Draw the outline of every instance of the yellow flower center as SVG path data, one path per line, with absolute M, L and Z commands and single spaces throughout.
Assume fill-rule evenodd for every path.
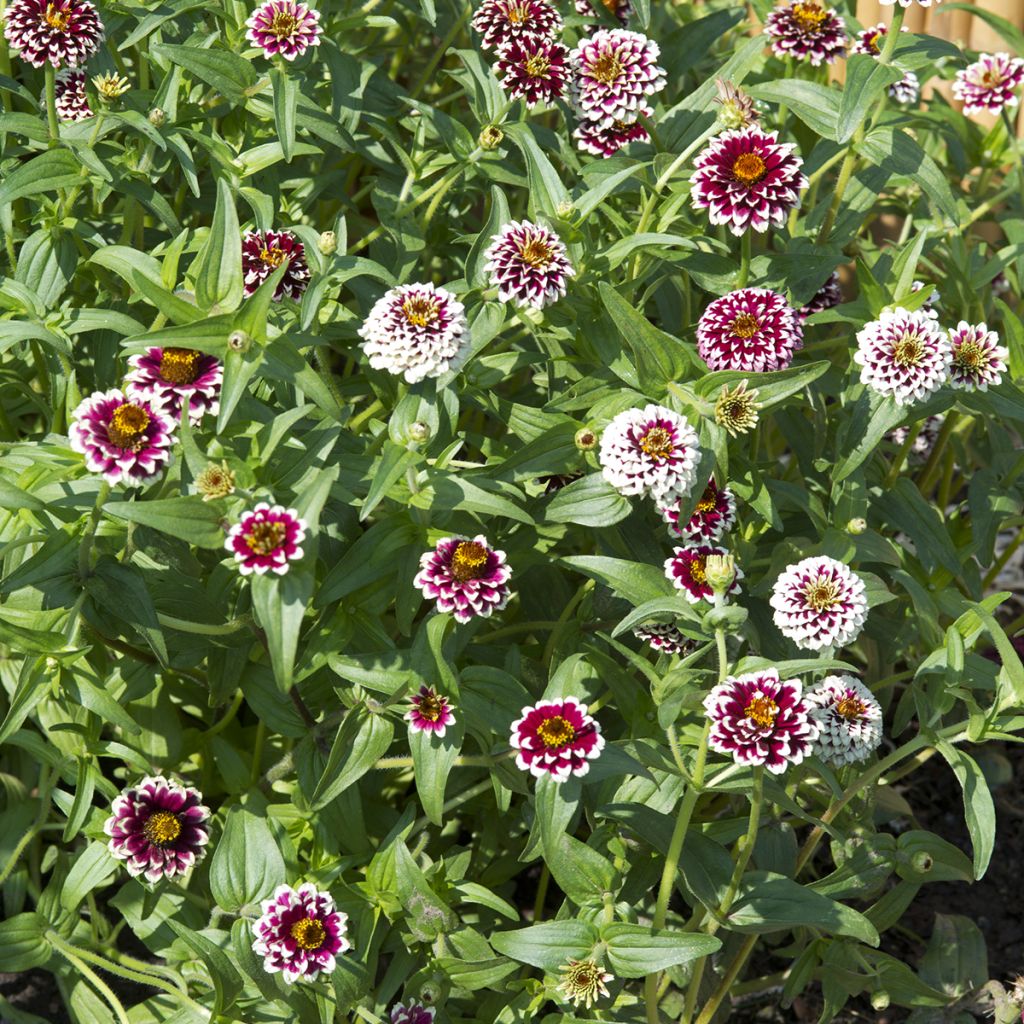
M 437 722 L 441 718 L 443 711 L 443 704 L 441 698 L 433 693 L 429 693 L 420 697 L 417 707 L 417 711 L 420 716 L 430 722 Z
M 277 268 L 287 259 L 285 251 L 276 246 L 272 248 L 263 247 L 259 257 L 262 262 L 273 269 Z
M 536 54 L 527 59 L 524 65 L 524 69 L 527 75 L 532 78 L 537 78 L 542 77 L 549 71 L 551 61 L 545 56 L 541 54 Z
M 326 938 L 326 931 L 322 922 L 318 919 L 304 918 L 296 922 L 291 926 L 290 933 L 300 948 L 307 950 L 315 950 L 322 946 Z
M 854 721 L 865 713 L 866 709 L 864 702 L 852 695 L 847 695 L 835 704 L 835 709 L 836 713 L 849 721 Z
M 439 312 L 439 301 L 435 298 L 419 295 L 414 295 L 404 300 L 402 304 L 402 310 L 409 323 L 415 326 L 424 327 L 436 320 Z
M 866 41 L 868 48 L 875 54 L 880 53 L 879 41 L 884 33 L 880 32 L 874 32 Z
M 674 452 L 675 448 L 672 437 L 669 431 L 661 427 L 653 427 L 647 431 L 639 441 L 639 446 L 644 453 L 656 460 L 669 458 Z
M 910 332 L 900 337 L 893 345 L 892 354 L 893 363 L 900 367 L 912 367 L 919 364 L 924 353 L 924 346 L 919 336 Z
M 107 431 L 109 440 L 114 446 L 128 450 L 136 450 L 140 447 L 151 419 L 144 409 L 131 403 L 126 403 L 115 410 L 113 414 Z
M 964 342 L 955 349 L 953 355 L 953 362 L 955 366 L 969 370 L 980 370 L 985 364 L 987 360 L 987 354 L 984 348 L 975 341 L 969 340 Z
M 779 712 L 779 707 L 771 698 L 759 693 L 752 698 L 744 710 L 745 717 L 752 721 L 761 729 L 766 729 L 772 726 Z
M 537 736 L 545 746 L 551 749 L 561 747 L 572 742 L 576 735 L 576 731 L 570 722 L 561 716 L 554 716 L 543 721 L 537 728 Z
M 979 76 L 978 84 L 986 88 L 993 88 L 1001 84 L 1003 79 L 999 70 L 994 67 L 990 66 Z
M 507 9 L 507 20 L 512 25 L 518 27 L 526 23 L 529 17 L 529 8 L 524 2 L 520 4 L 512 4 Z
M 623 69 L 623 65 L 616 55 L 611 53 L 605 53 L 596 59 L 591 67 L 590 72 L 592 77 L 603 84 L 611 84 L 619 77 Z
M 70 9 L 62 9 L 58 4 L 48 3 L 44 14 L 43 19 L 48 26 L 60 32 L 68 32 L 72 13 Z
M 201 353 L 195 350 L 183 348 L 167 348 L 162 351 L 160 366 L 160 376 L 166 382 L 174 384 L 186 384 L 194 382 L 198 376 L 201 357 Z
M 542 238 L 530 238 L 520 247 L 519 254 L 521 259 L 528 265 L 537 269 L 543 269 L 551 263 L 554 255 L 552 246 Z
M 733 177 L 742 184 L 750 186 L 760 181 L 764 176 L 767 170 L 765 162 L 759 154 L 751 152 L 739 154 L 732 166 Z
M 175 814 L 165 811 L 158 811 L 147 818 L 142 830 L 145 837 L 151 844 L 162 847 L 174 842 L 180 835 L 182 830 L 181 822 Z
M 791 8 L 792 17 L 799 27 L 805 32 L 813 33 L 819 31 L 828 17 L 828 12 L 824 10 L 815 3 L 797 3 Z
M 287 535 L 287 528 L 285 523 L 278 520 L 272 521 L 263 521 L 255 523 L 250 532 L 244 535 L 244 540 L 251 551 L 258 555 L 269 555 L 285 542 Z
M 279 40 L 291 37 L 294 33 L 298 25 L 298 21 L 294 15 L 285 11 L 279 11 L 274 14 L 269 26 L 269 32 Z
M 694 557 L 689 566 L 689 570 L 691 578 L 696 584 L 704 584 L 706 581 L 706 556 L 700 555 Z
M 748 339 L 754 336 L 757 332 L 760 325 L 757 319 L 753 316 L 746 313 L 742 313 L 732 322 L 731 329 L 734 335 L 742 339 Z
M 714 511 L 717 505 L 717 496 L 710 484 L 705 490 L 701 498 L 696 507 L 696 512 L 706 513 Z
M 472 541 L 459 542 L 453 554 L 451 564 L 451 572 L 455 579 L 462 582 L 478 578 L 485 572 L 489 554 L 486 548 L 478 542 Z
M 829 609 L 840 603 L 840 585 L 832 580 L 819 579 L 809 583 L 804 590 L 804 596 L 807 606 L 816 612 L 821 612 Z

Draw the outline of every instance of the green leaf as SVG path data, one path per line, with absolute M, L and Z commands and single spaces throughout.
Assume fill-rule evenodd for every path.
M 405 475 L 406 469 L 421 460 L 419 453 L 385 439 L 380 459 L 374 465 L 370 473 L 371 485 L 359 513 L 359 522 L 365 521 L 377 506 L 387 495 L 390 489 Z
M 244 982 L 225 952 L 216 945 L 200 931 L 194 931 L 172 918 L 168 918 L 166 922 L 175 933 L 202 961 L 206 967 L 213 983 L 215 996 L 213 1011 L 214 1015 L 218 1015 L 231 1006 L 244 987 Z
M 490 207 L 487 221 L 474 241 L 466 262 L 466 279 L 474 288 L 485 288 L 488 283 L 488 275 L 483 269 L 487 261 L 483 255 L 491 245 L 493 237 L 511 220 L 507 199 L 503 190 L 496 185 L 492 185 Z
M 197 306 L 214 314 L 236 310 L 241 302 L 243 294 L 241 235 L 234 199 L 227 181 L 222 178 L 217 181 L 217 201 L 212 225 L 206 243 L 197 258 L 193 269 Z
M 659 567 L 641 564 L 622 559 L 600 556 L 570 556 L 560 560 L 566 565 L 610 587 L 616 595 L 622 597 L 637 606 L 673 595 L 674 591 Z
M 905 410 L 889 398 L 865 390 L 854 404 L 844 424 L 846 431 L 838 446 L 839 455 L 832 473 L 833 483 L 839 483 L 856 471 L 876 450 L 883 436 L 901 422 L 905 415 Z
M 434 889 L 402 840 L 398 840 L 394 845 L 395 865 L 395 879 L 399 897 L 414 938 L 422 942 L 431 942 L 446 932 L 450 932 L 458 925 L 458 919 L 452 910 Z
M 214 847 L 209 872 L 210 890 L 218 906 L 230 913 L 239 913 L 243 908 L 256 906 L 287 880 L 284 859 L 264 817 L 239 806 L 234 806 L 228 812 L 223 833 Z
M 591 953 L 599 938 L 598 929 L 591 922 L 574 920 L 548 922 L 513 931 L 491 933 L 490 943 L 497 952 L 521 962 L 556 973 L 569 959 L 586 959 Z
M 988 960 L 984 935 L 972 920 L 964 916 L 936 913 L 928 948 L 921 960 L 919 972 L 922 980 L 936 989 L 947 994 L 961 996 L 986 984 L 989 979 Z
M 795 115 L 817 134 L 833 141 L 837 140 L 841 98 L 837 91 L 819 84 L 789 78 L 783 81 L 763 83 L 746 89 L 754 98 L 789 107 Z
M 393 737 L 394 727 L 392 721 L 361 708 L 350 712 L 340 726 L 322 775 L 310 800 L 311 807 L 316 811 L 325 806 L 374 767 L 375 762 L 387 751 Z
M 119 863 L 110 853 L 105 842 L 94 841 L 88 844 L 78 856 L 68 873 L 60 892 L 60 901 L 65 910 L 74 913 L 87 894 L 101 887 L 118 869 Z
M 530 190 L 529 202 L 531 210 L 544 214 L 548 220 L 557 218 L 559 205 L 569 199 L 568 191 L 545 154 L 538 144 L 531 126 L 526 122 L 505 125 L 504 130 L 522 152 L 527 168 Z
M 854 54 L 847 59 L 845 79 L 836 124 L 835 141 L 844 144 L 850 140 L 866 118 L 869 111 L 885 93 L 889 86 L 903 78 L 903 72 L 890 64 L 881 64 L 874 55 Z
M 935 747 L 952 769 L 962 789 L 965 819 L 973 846 L 973 864 L 975 880 L 982 878 L 986 872 L 995 846 L 996 818 L 993 801 L 983 772 L 975 760 L 944 738 L 937 738 Z
M 964 10 L 984 21 L 999 33 L 1015 53 L 1024 53 L 1024 34 L 1009 21 L 984 7 L 976 6 L 972 3 L 958 2 L 945 4 L 944 10 Z
M 0 207 L 18 199 L 71 187 L 84 181 L 80 163 L 73 153 L 65 149 L 52 149 L 32 159 L 18 167 L 0 182 Z
M 433 731 L 409 729 L 409 746 L 413 761 L 417 792 L 425 814 L 434 825 L 441 826 L 443 822 L 443 806 L 447 782 L 462 748 L 464 727 L 461 717 L 457 717 L 454 723 L 446 727 L 445 735 L 439 738 Z
M 634 924 L 615 922 L 601 928 L 600 937 L 606 945 L 608 964 L 615 975 L 628 978 L 637 978 L 712 954 L 722 947 L 721 941 L 714 936 L 667 930 L 657 930 Z
M 161 532 L 169 534 L 196 546 L 215 549 L 223 547 L 225 535 L 221 523 L 221 514 L 215 506 L 204 502 L 198 495 L 148 501 L 117 501 L 105 503 L 102 511 L 110 517 L 150 527 Z
M 45 921 L 38 913 L 20 913 L 0 922 L 0 947 L 3 951 L 3 960 L 4 970 L 10 972 L 20 972 L 43 966 L 49 961 L 51 954 L 51 947 L 45 936 L 47 926 Z
M 244 104 L 247 94 L 256 85 L 257 75 L 252 63 L 235 54 L 224 51 L 161 43 L 153 43 L 150 49 L 156 57 L 164 57 L 213 87 L 232 103 L 238 105 Z
M 604 478 L 602 473 L 595 472 L 558 490 L 547 506 L 544 517 L 546 521 L 598 528 L 610 526 L 627 518 L 632 509 L 629 501 L 616 491 Z
M 906 477 L 901 476 L 888 488 L 883 490 L 874 500 L 875 507 L 891 525 L 906 533 L 913 541 L 917 557 L 930 574 L 939 564 L 957 578 L 962 570 L 961 561 L 956 549 L 936 508 L 923 497 L 916 484 Z
M 146 587 L 144 575 L 133 566 L 119 563 L 104 556 L 99 561 L 93 574 L 86 579 L 86 589 L 96 602 L 117 619 L 125 622 L 138 632 L 165 666 L 168 664 L 168 651 L 152 599 Z
M 295 144 L 297 104 L 299 91 L 297 80 L 286 73 L 282 69 L 275 67 L 270 72 L 273 91 L 273 105 L 276 131 L 286 163 L 291 162 Z
M 265 632 L 274 675 L 280 689 L 285 692 L 291 689 L 298 642 L 307 605 L 313 590 L 312 572 L 293 568 L 282 577 L 270 573 L 252 578 L 251 590 L 256 620 Z

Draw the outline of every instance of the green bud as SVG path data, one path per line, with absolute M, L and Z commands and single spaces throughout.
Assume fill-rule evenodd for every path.
M 162 127 L 166 121 L 166 113 L 161 107 L 154 107 L 149 113 L 148 118 L 149 122 L 156 127 Z
M 713 608 L 706 613 L 703 619 L 702 625 L 708 632 L 722 629 L 728 633 L 737 633 L 749 617 L 746 609 L 733 605 L 724 605 Z
M 852 535 L 857 536 L 863 534 L 867 529 L 867 521 L 862 517 L 857 517 L 850 520 L 847 526 L 847 531 Z
M 588 452 L 594 450 L 598 444 L 598 437 L 596 432 L 587 426 L 577 431 L 574 438 L 574 442 L 577 449 L 582 452 Z
M 708 555 L 705 562 L 705 575 L 707 583 L 715 594 L 726 594 L 734 581 L 736 576 L 734 557 L 730 553 L 721 555 Z
M 409 440 L 418 444 L 428 441 L 431 436 L 431 431 L 429 425 L 421 421 L 415 421 L 408 426 L 407 432 Z
M 890 1006 L 891 998 L 888 992 L 884 990 L 879 990 L 871 995 L 870 1000 L 873 1009 L 877 1011 L 881 1011 L 886 1009 Z
M 326 256 L 332 255 L 337 249 L 337 238 L 335 232 L 331 231 L 325 231 L 320 234 L 318 239 L 317 246 L 320 253 Z
M 227 340 L 228 346 L 232 351 L 241 353 L 247 351 L 251 344 L 251 338 L 244 330 L 235 330 L 229 335 Z
M 504 138 L 504 133 L 497 125 L 489 124 L 482 129 L 478 138 L 478 143 L 483 150 L 492 151 L 498 148 L 501 144 Z

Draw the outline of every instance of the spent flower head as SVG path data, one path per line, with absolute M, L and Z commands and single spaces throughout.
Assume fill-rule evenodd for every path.
M 562 977 L 558 987 L 565 998 L 575 1006 L 583 1005 L 589 1010 L 598 999 L 609 996 L 607 983 L 613 980 L 613 975 L 592 959 L 580 960 L 570 959 L 560 968 Z
M 757 401 L 759 392 L 755 389 L 748 389 L 748 382 L 744 379 L 732 389 L 724 384 L 715 405 L 715 422 L 733 436 L 747 433 L 755 427 L 758 421 L 758 411 L 760 407 Z
M 714 101 L 721 106 L 718 115 L 718 121 L 726 130 L 738 130 L 757 123 L 761 117 L 755 106 L 753 99 L 736 86 L 720 78 L 716 82 L 717 95 Z
M 206 502 L 227 497 L 234 493 L 236 480 L 235 475 L 225 460 L 219 463 L 210 462 L 200 473 L 196 479 L 196 489 Z
M 115 73 L 107 73 L 93 77 L 92 83 L 101 99 L 109 104 L 130 90 L 131 85 L 128 79 Z

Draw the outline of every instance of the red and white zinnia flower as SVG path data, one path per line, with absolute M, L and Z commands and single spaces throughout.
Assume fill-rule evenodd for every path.
M 1007 367 L 1008 349 L 1000 345 L 998 332 L 989 330 L 985 323 L 973 325 L 961 320 L 955 329 L 950 329 L 948 335 L 952 350 L 949 385 L 956 389 L 985 391 L 990 386 L 998 386 Z
M 709 482 L 687 523 L 680 524 L 680 501 L 658 506 L 658 511 L 669 526 L 669 533 L 692 542 L 717 541 L 736 523 L 736 504 L 734 495 L 728 487 L 719 488 L 712 477 Z
M 1024 80 L 1024 59 L 1001 52 L 992 54 L 982 54 L 977 61 L 962 70 L 957 71 L 952 87 L 954 96 L 964 104 L 963 111 L 967 116 L 985 112 L 997 114 L 1018 104 L 1017 91 Z
M 879 703 L 869 689 L 851 675 L 830 675 L 803 695 L 811 717 L 820 730 L 813 750 L 823 761 L 838 767 L 866 760 L 881 742 L 883 713 Z
M 502 85 L 511 98 L 522 98 L 530 108 L 540 104 L 550 105 L 563 96 L 567 85 L 569 72 L 567 47 L 559 42 L 547 39 L 510 40 L 499 48 L 496 70 Z
M 438 694 L 433 687 L 421 686 L 418 693 L 410 697 L 411 707 L 403 717 L 410 723 L 408 728 L 412 731 L 431 733 L 442 739 L 445 735 L 447 728 L 455 722 L 454 707 L 445 696 Z
M 289 61 L 301 56 L 311 47 L 319 46 L 322 30 L 319 24 L 320 12 L 294 0 L 268 0 L 257 8 L 246 22 L 248 40 L 263 51 L 265 57 L 271 59 L 278 55 Z
M 776 55 L 783 58 L 790 57 L 807 62 L 816 67 L 823 63 L 831 64 L 845 53 L 846 45 L 845 20 L 831 8 L 823 7 L 809 0 L 799 0 L 776 7 L 768 16 L 765 22 L 765 32 L 771 39 L 771 48 Z
M 622 29 L 600 29 L 578 44 L 571 57 L 573 69 L 572 88 L 573 100 L 580 117 L 603 127 L 611 127 L 617 122 L 628 124 L 637 121 L 647 99 L 663 89 L 666 83 L 666 72 L 657 63 L 660 53 L 658 45 L 642 34 Z
M 154 396 L 179 421 L 187 404 L 191 424 L 198 425 L 205 414 L 216 415 L 219 409 L 219 399 L 223 374 L 222 364 L 216 357 L 191 349 L 172 347 L 149 347 L 142 353 L 128 358 L 130 370 L 125 379 L 125 390 L 131 396 L 147 397 Z
M 670 583 L 680 591 L 689 603 L 697 604 L 703 601 L 714 602 L 714 591 L 707 577 L 707 558 L 712 555 L 724 555 L 728 553 L 724 548 L 706 544 L 692 544 L 682 547 L 673 548 L 673 554 L 664 563 L 665 574 Z M 734 565 L 734 576 L 728 591 L 729 595 L 739 593 L 741 589 L 738 582 L 743 576 L 743 571 Z
M 548 773 L 555 782 L 562 782 L 571 776 L 581 777 L 589 773 L 590 761 L 600 756 L 605 744 L 598 722 L 587 713 L 588 707 L 572 696 L 556 700 L 543 700 L 534 705 L 523 708 L 521 718 L 512 724 L 510 743 L 517 751 L 516 764 L 539 779 Z
M 830 647 L 841 647 L 853 642 L 861 632 L 868 613 L 866 586 L 862 578 L 843 563 L 826 556 L 806 558 L 788 567 L 776 580 L 770 600 L 776 626 L 800 648 L 814 650 Z
M 854 354 L 854 362 L 861 366 L 860 380 L 877 393 L 893 399 L 898 405 L 909 405 L 925 400 L 946 382 L 952 358 L 952 349 L 949 341 L 937 324 L 937 313 L 926 308 L 913 311 L 898 308 L 882 312 L 878 319 L 867 324 L 857 334 L 858 349 Z
M 286 231 L 249 231 L 243 236 L 242 255 L 245 295 L 251 295 L 284 263 L 287 267 L 273 297 L 275 302 L 286 296 L 299 301 L 309 282 L 310 274 L 305 258 L 304 246 L 293 233 Z
M 79 68 L 65 68 L 57 72 L 55 79 L 55 105 L 58 116 L 62 121 L 77 122 L 93 116 L 85 89 L 85 72 Z M 45 103 L 45 94 L 41 102 Z
M 104 29 L 95 6 L 88 0 L 12 0 L 4 13 L 4 35 L 14 53 L 27 63 L 38 69 L 49 63 L 54 68 L 83 66 L 97 51 L 104 38 Z
M 483 256 L 487 261 L 484 267 L 492 285 L 497 287 L 499 299 L 504 302 L 513 301 L 520 306 L 540 309 L 566 295 L 568 278 L 575 275 L 575 270 L 568 259 L 565 245 L 553 230 L 525 220 L 520 222 L 513 221 L 503 226 Z
M 803 328 L 798 312 L 790 307 L 783 295 L 768 289 L 758 288 L 744 288 L 730 293 L 710 303 L 700 318 L 696 332 L 698 351 L 711 370 L 729 369 L 750 372 L 761 372 L 785 369 L 792 361 L 794 352 L 802 346 Z
M 304 553 L 301 545 L 306 536 L 307 522 L 298 515 L 297 510 L 261 502 L 243 516 L 239 523 L 231 528 L 225 542 L 225 548 L 234 555 L 239 572 L 244 576 L 252 574 L 263 575 L 269 572 L 282 576 L 289 571 L 292 562 L 301 559 Z
M 421 555 L 421 568 L 412 583 L 422 591 L 425 599 L 435 601 L 438 613 L 451 613 L 459 623 L 466 623 L 476 616 L 485 618 L 505 608 L 511 595 L 509 584 L 511 569 L 506 563 L 505 552 L 491 548 L 483 534 L 470 539 L 460 537 L 442 538 L 433 550 Z
M 563 22 L 557 8 L 548 0 L 483 0 L 474 13 L 471 23 L 472 28 L 481 35 L 481 48 L 486 50 L 492 47 L 499 50 L 508 43 L 557 39 L 562 30 Z

